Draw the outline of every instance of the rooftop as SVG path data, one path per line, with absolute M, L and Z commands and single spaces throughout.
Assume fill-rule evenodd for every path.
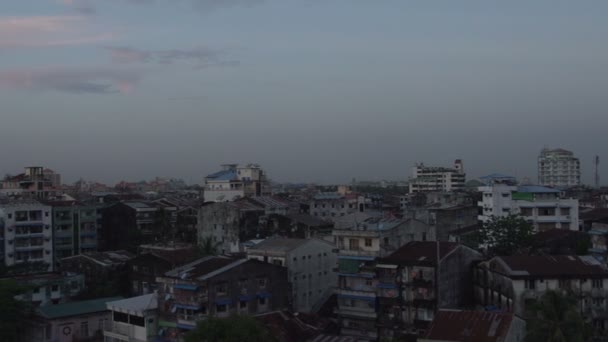
M 495 258 L 506 267 L 507 276 L 516 277 L 527 277 L 531 276 L 538 277 L 565 277 L 569 276 L 586 277 L 608 277 L 608 270 L 598 261 L 591 256 L 561 255 L 549 256 L 551 255 L 538 256 L 517 255 L 513 256 L 504 256 Z
M 428 264 L 433 265 L 437 263 L 438 246 L 439 244 L 440 256 L 441 260 L 460 245 L 454 242 L 440 242 L 438 243 L 434 241 L 413 241 L 404 245 L 387 257 L 381 259 L 381 263 L 402 264 Z
M 206 177 L 207 180 L 218 181 L 224 181 L 237 180 L 237 173 L 235 169 L 226 169 L 228 170 L 224 170 L 216 172 L 211 174 Z
M 314 195 L 314 200 L 335 200 L 344 198 L 344 196 L 338 193 L 334 192 L 321 192 Z
M 326 221 L 314 216 L 307 214 L 288 214 L 290 215 L 286 215 L 286 217 L 295 222 L 309 226 L 325 226 L 332 225 Z
M 533 185 L 527 185 L 523 186 L 518 186 L 517 190 L 518 192 L 529 193 L 560 193 L 560 191 L 555 189 L 543 186 Z
M 513 314 L 509 313 L 502 313 L 478 311 L 462 311 L 440 310 L 435 315 L 426 335 L 426 339 L 441 341 L 458 341 L 481 342 L 494 342 L 503 341 L 508 333 L 514 318 Z
M 77 255 L 65 258 L 62 260 L 68 260 L 74 258 L 86 258 L 91 260 L 103 266 L 109 266 L 113 265 L 122 264 L 136 256 L 124 250 L 116 250 L 118 251 L 95 252 Z
M 143 316 L 143 313 L 148 310 L 155 310 L 157 307 L 157 298 L 155 293 L 130 298 L 107 302 L 106 306 L 108 310 L 123 312 L 133 312 Z
M 248 250 L 251 251 L 261 251 L 263 250 L 277 252 L 288 252 L 297 248 L 305 244 L 309 240 L 305 239 L 300 239 L 278 238 L 270 238 L 261 242 Z
M 204 278 L 212 273 L 215 274 L 219 273 L 236 266 L 248 259 L 236 259 L 223 256 L 208 256 L 195 261 L 167 272 L 165 275 L 169 277 L 177 277 L 183 279 L 187 279 L 194 280 Z
M 38 308 L 38 313 L 43 317 L 49 319 L 55 319 L 99 312 L 107 311 L 106 303 L 122 299 L 122 297 L 108 297 L 98 299 L 72 302 L 61 304 L 49 305 L 43 306 Z

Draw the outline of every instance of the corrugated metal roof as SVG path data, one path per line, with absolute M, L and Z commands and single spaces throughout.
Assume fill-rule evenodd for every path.
M 461 311 L 440 310 L 435 315 L 426 335 L 426 339 L 440 341 L 463 341 L 486 342 L 494 342 L 503 341 L 509 330 L 514 317 L 512 313 L 502 313 L 479 311 Z
M 518 186 L 517 192 L 535 193 L 560 193 L 560 191 L 555 189 L 543 186 L 533 185 L 526 185 L 524 186 Z
M 108 297 L 104 298 L 91 300 L 72 302 L 62 304 L 48 305 L 38 308 L 38 313 L 42 316 L 49 319 L 53 319 L 80 315 L 106 311 L 108 310 L 106 306 L 106 303 L 123 299 L 123 297 Z

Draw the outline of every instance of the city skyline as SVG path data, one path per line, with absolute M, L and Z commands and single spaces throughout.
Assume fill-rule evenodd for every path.
M 498 5 L 481 1 L 439 2 L 288 1 L 200 0 L 165 1 L 129 0 L 28 0 L 3 2 L 0 23 L 0 100 L 3 104 L 0 126 L 0 173 L 18 173 L 26 165 L 45 165 L 60 172 L 68 183 L 82 178 L 111 183 L 165 176 L 198 183 L 225 162 L 258 162 L 274 180 L 337 183 L 359 180 L 406 179 L 415 162 L 449 167 L 454 159 L 463 159 L 468 179 L 495 172 L 536 180 L 536 159 L 544 146 L 566 148 L 581 160 L 582 183 L 593 184 L 593 159 L 608 142 L 602 129 L 608 122 L 605 90 L 608 85 L 608 50 L 604 43 L 608 25 L 602 15 L 608 8 L 606 2 L 516 1 Z M 600 180 L 608 179 L 608 169 L 600 167 Z

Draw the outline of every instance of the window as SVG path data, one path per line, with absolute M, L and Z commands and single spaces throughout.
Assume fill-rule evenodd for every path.
M 89 336 L 88 329 L 88 321 L 82 321 L 80 327 L 80 335 L 83 337 L 87 337 Z
M 128 323 L 128 315 L 124 313 L 114 311 L 113 314 L 113 321 L 115 322 L 119 322 Z
M 262 288 L 266 287 L 267 283 L 267 278 L 258 278 L 258 284 L 260 288 Z
M 424 232 L 422 234 L 422 241 L 426 241 L 427 239 L 427 234 L 428 233 Z
M 267 303 L 267 302 L 266 298 L 258 298 L 258 304 L 262 306 L 266 305 Z
M 129 322 L 130 324 L 142 327 L 145 327 L 145 321 L 144 317 L 129 315 Z
M 372 239 L 370 238 L 366 238 L 365 241 L 365 246 L 367 247 L 371 247 L 372 245 Z
M 603 288 L 603 279 L 593 279 L 592 282 L 592 287 L 595 288 Z
M 247 301 L 240 301 L 239 304 L 239 308 L 242 309 L 246 309 L 247 307 Z
M 227 288 L 226 283 L 221 283 L 216 285 L 216 294 L 225 294 L 227 290 Z
M 54 285 L 52 285 L 52 291 L 54 292 L 59 290 L 59 286 L 56 284 Z
M 525 288 L 527 289 L 534 290 L 535 288 L 535 280 L 533 279 L 529 279 L 531 280 L 525 280 Z
M 359 240 L 357 239 L 349 239 L 349 249 L 352 250 L 358 250 L 359 248 Z
M 593 301 L 592 302 L 594 306 L 604 306 L 604 298 L 593 298 Z

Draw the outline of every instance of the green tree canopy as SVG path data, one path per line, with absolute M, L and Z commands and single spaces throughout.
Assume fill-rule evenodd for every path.
M 188 334 L 185 339 L 186 342 L 240 342 L 244 341 L 253 342 L 271 342 L 275 340 L 265 327 L 251 316 L 238 315 L 234 315 L 228 318 L 217 318 L 213 317 L 200 322 L 195 329 Z
M 12 342 L 13 341 L 18 341 L 25 335 L 25 324 L 28 320 L 27 318 L 31 313 L 31 309 L 29 305 L 22 301 L 15 299 L 16 296 L 27 291 L 27 288 L 19 285 L 16 281 L 9 279 L 7 280 L 0 280 L 0 306 L 3 310 L 0 310 L 0 341 Z
M 527 322 L 527 329 L 526 342 L 581 342 L 588 341 L 590 336 L 590 329 L 585 323 L 578 310 L 576 297 L 549 290 L 540 299 L 528 309 L 530 316 Z
M 200 254 L 203 256 L 213 255 L 217 255 L 218 253 L 218 249 L 221 244 L 220 242 L 214 242 L 212 236 L 207 236 L 209 237 L 202 238 L 198 246 Z
M 533 225 L 520 216 L 514 215 L 510 215 L 505 217 L 499 217 L 493 216 L 491 220 L 484 223 L 478 232 L 474 234 L 472 242 L 477 247 L 487 249 L 488 254 L 493 255 L 512 255 L 519 249 L 529 247 L 532 241 Z

